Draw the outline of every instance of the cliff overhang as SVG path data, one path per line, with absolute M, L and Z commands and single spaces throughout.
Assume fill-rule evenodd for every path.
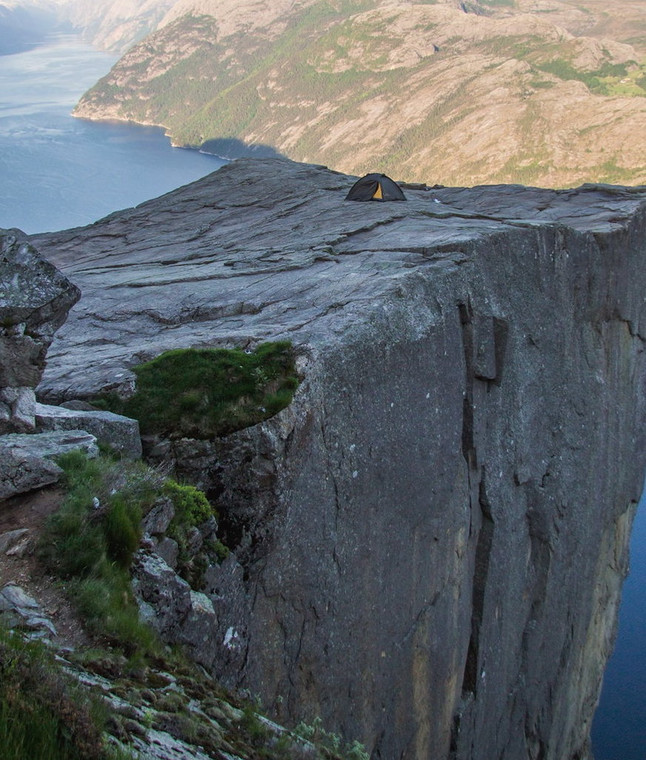
M 209 589 L 214 598 L 236 600 L 219 611 L 220 640 L 235 631 L 237 650 L 215 664 L 219 675 L 258 694 L 284 720 L 321 715 L 326 725 L 364 742 L 377 758 L 571 758 L 585 756 L 591 720 L 613 634 L 630 527 L 645 466 L 646 189 L 593 185 L 563 192 L 509 185 L 471 188 L 406 187 L 407 204 L 353 204 L 342 200 L 355 179 L 320 167 L 275 160 L 240 160 L 194 184 L 81 229 L 35 236 L 31 239 L 84 293 L 52 345 L 40 393 L 48 402 L 90 396 L 102 391 L 132 392 L 134 366 L 174 347 L 253 347 L 262 341 L 288 339 L 296 347 L 302 382 L 291 405 L 269 421 L 210 443 L 180 440 L 151 452 L 211 494 L 228 526 L 239 568 Z

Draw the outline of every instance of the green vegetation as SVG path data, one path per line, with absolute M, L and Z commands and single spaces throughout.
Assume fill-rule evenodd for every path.
M 565 81 L 570 80 L 582 81 L 591 91 L 600 94 L 609 94 L 611 82 L 618 81 L 627 76 L 627 69 L 625 64 L 616 64 L 606 63 L 599 69 L 591 72 L 579 70 L 567 61 L 561 58 L 556 58 L 536 64 L 538 69 Z
M 104 711 L 97 701 L 90 700 L 85 691 L 56 664 L 52 653 L 40 642 L 25 642 L 20 636 L 0 628 L 0 744 L 3 760 L 106 760 L 112 755 L 103 747 L 102 732 L 105 716 Z
M 239 727 L 253 749 L 253 756 L 270 760 L 295 760 L 306 757 L 316 760 L 369 760 L 369 755 L 362 744 L 357 741 L 345 743 L 339 735 L 324 729 L 321 717 L 316 717 L 311 723 L 301 722 L 291 731 L 287 731 L 278 736 L 258 711 L 259 705 L 248 701 L 243 707 Z M 305 749 L 301 741 L 307 742 L 310 746 Z
M 217 539 L 208 540 L 197 554 L 192 554 L 189 550 L 190 536 L 196 527 L 204 523 L 212 517 L 219 517 L 202 491 L 190 485 L 180 484 L 172 480 L 166 480 L 162 493 L 172 499 L 175 515 L 168 528 L 167 535 L 178 543 L 178 572 L 195 590 L 203 586 L 203 573 L 210 564 L 222 562 L 229 554 L 228 548 Z
M 344 743 L 339 735 L 325 730 L 322 721 L 320 717 L 316 717 L 310 724 L 301 721 L 295 728 L 293 733 L 302 738 L 315 744 L 335 756 L 339 756 L 349 760 L 369 760 L 369 756 L 362 744 L 356 740 L 350 743 Z
M 64 482 L 67 494 L 61 507 L 48 521 L 40 541 L 39 555 L 45 566 L 52 574 L 65 581 L 65 589 L 90 629 L 127 653 L 144 655 L 157 650 L 157 642 L 151 629 L 139 621 L 138 610 L 132 595 L 129 572 L 132 556 L 139 543 L 141 514 L 150 509 L 162 485 L 159 476 L 141 463 L 116 462 L 106 458 L 88 459 L 81 452 L 73 452 L 60 457 L 59 462 L 65 473 Z
M 169 498 L 176 512 L 169 531 L 180 537 L 215 516 L 209 502 L 199 490 L 167 479 L 141 463 L 123 462 L 107 456 L 90 460 L 78 451 L 59 458 L 67 494 L 58 512 L 49 519 L 39 542 L 39 554 L 47 569 L 61 579 L 64 590 L 71 597 L 86 626 L 107 648 L 77 650 L 56 659 L 43 643 L 26 643 L 23 638 L 0 629 L 0 745 L 3 749 L 2 760 L 134 760 L 128 747 L 133 735 L 143 737 L 148 728 L 162 731 L 215 756 L 233 747 L 237 756 L 270 760 L 296 760 L 306 755 L 317 760 L 368 760 L 364 748 L 356 742 L 344 744 L 338 736 L 324 730 L 319 718 L 310 725 L 300 724 L 294 732 L 278 730 L 258 713 L 259 707 L 225 692 L 215 680 L 200 672 L 180 653 L 162 646 L 149 628 L 140 622 L 130 586 L 129 567 L 139 540 L 140 516 Z M 100 688 L 80 683 L 73 675 L 75 670 L 105 678 Z M 131 706 L 124 710 L 109 710 L 102 697 L 115 697 Z M 304 749 L 303 739 L 314 745 Z M 228 551 L 218 541 L 220 552 Z M 199 702 L 199 711 L 189 705 Z
M 190 485 L 182 485 L 172 480 L 167 480 L 163 488 L 163 493 L 171 498 L 175 509 L 175 517 L 170 525 L 196 526 L 206 521 L 211 517 L 216 515 L 211 505 L 202 491 Z
M 210 562 L 223 561 L 229 550 L 215 538 L 197 556 L 189 556 L 188 547 L 190 530 L 217 515 L 203 493 L 196 488 L 167 479 L 142 463 L 117 461 L 108 457 L 89 459 L 78 451 L 58 458 L 65 474 L 64 483 L 67 493 L 61 508 L 48 521 L 40 541 L 39 556 L 51 573 L 65 581 L 66 592 L 91 631 L 101 635 L 109 644 L 139 658 L 158 654 L 159 645 L 151 629 L 140 622 L 137 607 L 132 594 L 129 571 L 133 554 L 139 545 L 141 519 L 161 497 L 172 500 L 175 513 L 167 535 L 177 541 L 179 548 L 179 573 L 195 587 L 200 585 L 201 574 Z
M 151 666 L 133 668 L 124 657 L 114 651 L 98 649 L 77 650 L 58 658 L 41 642 L 27 642 L 20 636 L 0 628 L 0 746 L 3 760 L 133 760 L 137 755 L 128 749 L 131 735 L 142 737 L 149 728 L 164 732 L 217 758 L 225 750 L 239 757 L 260 760 L 300 760 L 306 756 L 315 760 L 367 760 L 368 754 L 359 742 L 344 743 L 339 736 L 324 729 L 319 717 L 310 724 L 300 723 L 294 731 L 278 730 L 261 715 L 259 703 L 238 698 L 177 654 L 157 656 Z M 74 671 L 105 678 L 100 688 L 80 684 L 74 675 Z M 109 708 L 103 700 L 105 696 L 118 699 L 125 706 L 117 710 Z
M 135 395 L 124 401 L 113 396 L 104 398 L 102 403 L 112 410 L 137 419 L 143 433 L 206 439 L 227 434 L 257 423 L 274 415 L 290 403 L 298 382 L 295 370 L 293 351 L 289 342 L 263 343 L 254 352 L 248 353 L 239 349 L 184 349 L 169 351 L 146 363 L 134 368 L 137 379 Z

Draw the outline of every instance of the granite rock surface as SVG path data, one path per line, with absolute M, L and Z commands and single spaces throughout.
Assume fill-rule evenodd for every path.
M 96 438 L 83 430 L 73 430 L 61 431 L 56 430 L 34 434 L 22 434 L 14 433 L 0 436 L 0 502 L 11 497 L 47 486 L 58 482 L 63 472 L 54 460 L 59 456 L 74 451 L 80 451 L 90 458 L 98 455 L 99 451 Z
M 39 394 L 50 402 L 90 397 L 102 390 L 132 391 L 135 365 L 170 348 L 193 346 L 253 346 L 261 340 L 290 338 L 296 347 L 303 380 L 291 406 L 263 424 L 214 442 L 159 441 L 151 453 L 192 477 L 217 503 L 223 533 L 244 569 L 230 582 L 237 603 L 216 614 L 238 647 L 236 657 L 212 667 L 229 681 L 256 693 L 284 721 L 321 717 L 326 726 L 365 743 L 374 758 L 544 760 L 587 757 L 590 725 L 613 636 L 630 530 L 645 467 L 646 189 L 593 186 L 561 191 L 505 186 L 466 188 L 405 187 L 407 203 L 352 203 L 343 200 L 354 179 L 325 169 L 282 161 L 237 161 L 194 184 L 85 228 L 32 237 L 32 243 L 82 289 L 83 295 L 54 341 Z M 209 590 L 226 597 L 226 573 Z
M 37 431 L 44 432 L 70 430 L 84 430 L 96 437 L 98 441 L 109 445 L 123 456 L 132 459 L 139 459 L 142 453 L 139 426 L 136 420 L 106 411 L 69 409 L 61 406 L 54 406 L 36 403 L 34 407 L 34 414 Z
M 34 248 L 15 234 L 3 231 L 0 237 L 0 347 L 2 354 L 0 365 L 0 387 L 35 387 L 39 382 L 44 366 L 46 352 L 54 333 L 64 321 L 71 306 L 78 300 L 80 293 L 52 264 L 40 257 Z

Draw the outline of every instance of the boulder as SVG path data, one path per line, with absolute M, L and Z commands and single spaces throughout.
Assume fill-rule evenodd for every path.
M 213 668 L 215 660 L 221 656 L 224 649 L 237 650 L 242 645 L 237 636 L 230 634 L 228 639 L 220 623 L 210 595 L 193 590 L 186 581 L 179 577 L 160 555 L 157 548 L 151 554 L 141 549 L 137 554 L 133 569 L 133 587 L 140 611 L 141 618 L 149 623 L 167 644 L 181 644 L 187 647 L 193 660 L 209 669 Z
M 31 454 L 25 448 L 6 446 L 0 437 L 0 501 L 14 496 L 18 494 L 36 490 L 58 482 L 63 472 L 55 463 L 42 457 Z
M 165 534 L 175 514 L 175 510 L 172 500 L 166 497 L 162 497 L 156 501 L 152 508 L 144 517 L 142 521 L 142 532 L 154 536 Z
M 165 561 L 168 566 L 174 570 L 177 568 L 179 553 L 179 546 L 177 542 L 171 538 L 165 537 L 158 540 L 153 540 L 153 544 L 152 547 L 154 552 Z
M 107 411 L 93 410 L 75 410 L 67 408 L 36 403 L 33 409 L 35 420 L 36 429 L 43 432 L 73 430 L 84 430 L 93 435 L 99 443 L 106 444 L 126 457 L 132 459 L 139 459 L 141 455 L 141 442 L 138 422 L 133 419 Z
M 34 247 L 14 234 L 0 231 L 0 357 L 0 388 L 36 387 L 45 368 L 45 356 L 55 332 L 64 322 L 70 309 L 79 299 L 80 291 L 50 263 L 41 257 Z
M 34 432 L 36 426 L 35 413 L 36 400 L 34 388 L 30 387 L 8 387 L 0 389 L 0 434 L 13 432 L 20 433 Z
M 75 450 L 82 451 L 91 457 L 97 456 L 99 452 L 95 437 L 83 431 L 57 431 L 39 434 L 22 434 L 14 433 L 0 436 L 0 501 L 19 494 L 38 489 L 57 482 L 62 474 L 62 470 L 53 460 L 59 455 Z
M 160 556 L 139 551 L 133 564 L 133 590 L 142 611 L 142 617 L 149 622 L 165 641 L 175 644 L 181 637 L 181 630 L 191 607 L 191 589 L 188 583 L 179 577 Z
M 188 647 L 193 660 L 199 664 L 210 670 L 218 653 L 217 649 L 213 646 L 213 642 L 217 635 L 218 627 L 218 622 L 212 602 L 205 593 L 191 591 L 191 606 L 182 628 L 181 642 Z
M 10 531 L 0 534 L 0 553 L 4 553 L 8 555 L 15 554 L 17 549 L 25 544 L 25 542 L 29 540 L 29 529 L 23 528 Z
M 20 629 L 28 632 L 32 638 L 45 638 L 58 635 L 53 623 L 36 600 L 28 594 L 18 585 L 10 582 L 0 589 L 0 622 L 12 629 Z

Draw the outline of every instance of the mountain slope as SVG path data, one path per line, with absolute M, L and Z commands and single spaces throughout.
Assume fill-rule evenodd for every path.
M 85 40 L 100 48 L 121 53 L 155 29 L 177 0 L 0 0 L 0 55 L 14 53 L 41 43 L 48 33 L 64 30 L 80 32 Z
M 0 55 L 14 54 L 39 44 L 48 32 L 55 28 L 58 22 L 57 6 L 49 0 L 27 0 L 20 2 L 13 0 L 4 0 L 0 5 Z
M 83 30 L 84 37 L 93 44 L 105 50 L 123 51 L 155 29 L 176 0 L 68 0 L 64 12 L 76 28 Z
M 323 0 L 295 2 L 180 0 L 165 18 L 160 29 L 130 51 L 78 104 L 76 116 L 97 119 L 121 119 L 164 126 L 176 144 L 218 149 L 221 137 L 268 145 L 296 160 L 325 163 L 344 172 L 384 171 L 403 179 L 455 184 L 514 182 L 559 186 L 601 181 L 633 184 L 646 183 L 646 68 L 635 45 L 573 33 L 553 21 L 563 21 L 574 29 L 597 28 L 604 18 L 562 2 L 522 2 L 513 7 L 507 0 L 474 3 L 381 3 L 376 0 L 348 0 L 337 4 Z

